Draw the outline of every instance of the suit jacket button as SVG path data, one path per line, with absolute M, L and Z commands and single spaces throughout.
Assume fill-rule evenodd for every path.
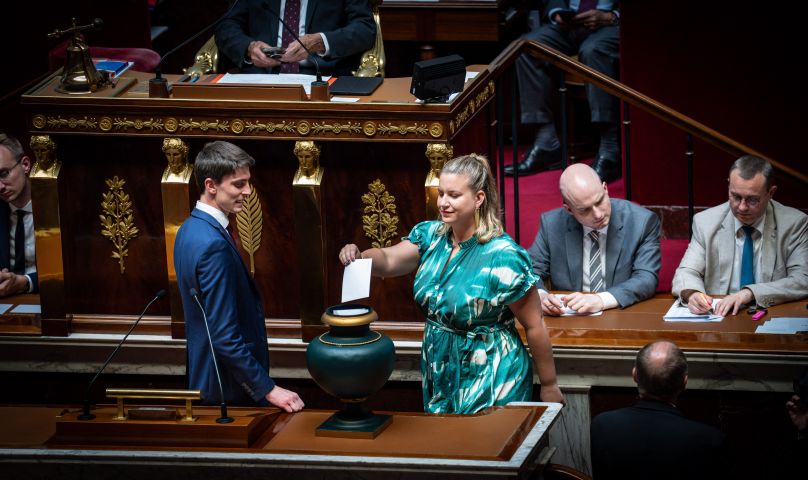
M 259 303 L 256 307 L 256 310 L 260 312 L 261 310 L 261 306 Z

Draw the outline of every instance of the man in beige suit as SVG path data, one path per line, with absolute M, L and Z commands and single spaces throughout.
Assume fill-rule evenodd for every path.
M 808 215 L 772 200 L 777 187 L 773 185 L 773 169 L 765 159 L 750 154 L 737 160 L 730 169 L 728 202 L 700 213 L 694 217 L 692 238 L 673 280 L 672 293 L 681 299 L 695 315 L 708 312 L 714 299 L 700 293 L 715 295 L 729 295 L 716 306 L 715 311 L 718 315 L 736 314 L 743 305 L 756 305 L 764 308 L 808 297 Z

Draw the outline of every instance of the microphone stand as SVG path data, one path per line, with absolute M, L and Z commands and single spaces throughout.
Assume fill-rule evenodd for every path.
M 198 298 L 198 293 L 195 288 L 191 288 L 190 293 L 194 298 L 203 314 L 203 317 L 208 337 L 215 369 L 220 390 L 221 398 L 221 407 L 222 417 L 216 419 L 216 423 L 224 424 L 234 422 L 233 417 L 228 417 L 226 404 L 224 400 L 223 390 L 215 354 L 209 329 L 205 311 Z
M 311 60 L 314 61 L 316 68 L 316 81 L 311 83 L 311 101 L 321 101 L 330 102 L 330 88 L 328 82 L 323 81 L 322 77 L 316 57 L 312 54 L 299 38 L 297 35 L 280 16 L 271 9 L 266 2 L 262 2 L 261 7 L 269 12 L 279 20 L 286 29 L 309 55 Z
M 211 28 L 217 25 L 228 16 L 229 16 L 238 0 L 234 0 L 231 4 L 228 10 L 221 18 L 198 33 L 170 51 L 162 57 L 158 65 L 155 70 L 155 78 L 150 79 L 149 84 L 149 98 L 169 98 L 169 93 L 167 80 L 161 76 L 161 67 L 164 59 L 202 34 Z
M 78 420 L 85 421 L 94 419 L 96 416 L 90 413 L 89 402 L 89 393 L 91 386 L 111 360 L 129 335 L 133 330 L 146 312 L 152 303 L 159 299 L 163 298 L 166 294 L 166 290 L 161 290 L 151 302 L 146 307 L 143 312 L 123 338 L 106 362 L 89 384 L 85 396 L 83 414 L 77 417 Z

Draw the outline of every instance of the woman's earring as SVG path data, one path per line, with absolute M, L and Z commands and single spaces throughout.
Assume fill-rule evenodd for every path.
M 480 223 L 480 208 L 477 208 L 475 211 L 475 223 L 476 229 L 479 229 Z

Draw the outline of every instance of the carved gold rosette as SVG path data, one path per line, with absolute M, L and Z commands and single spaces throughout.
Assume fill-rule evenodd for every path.
M 250 255 L 250 268 L 251 274 L 254 278 L 255 273 L 254 254 L 261 247 L 263 219 L 261 205 L 255 187 L 250 185 L 252 192 L 245 200 L 242 211 L 237 216 L 237 225 L 243 249 Z
M 391 246 L 391 238 L 397 236 L 397 226 L 399 222 L 399 217 L 391 215 L 396 213 L 395 197 L 389 194 L 384 185 L 378 179 L 368 185 L 370 192 L 362 196 L 362 202 L 366 205 L 363 212 L 369 215 L 363 215 L 363 229 L 367 237 L 376 240 L 371 244 L 375 248 L 382 248 Z
M 130 240 L 137 236 L 138 230 L 133 224 L 133 218 L 132 203 L 128 195 L 123 192 L 125 181 L 115 176 L 112 180 L 105 180 L 110 189 L 109 193 L 103 194 L 102 209 L 105 215 L 100 215 L 103 236 L 110 240 L 116 248 L 112 254 L 112 258 L 117 259 L 120 266 L 121 274 L 125 272 L 124 257 L 128 256 L 128 251 L 126 247 Z

